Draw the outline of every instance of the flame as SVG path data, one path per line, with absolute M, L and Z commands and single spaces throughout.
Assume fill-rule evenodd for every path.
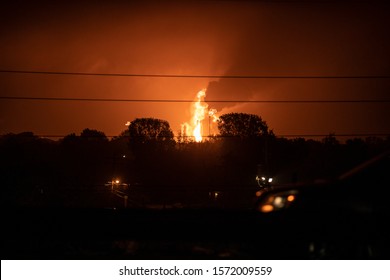
M 210 109 L 209 112 L 209 117 L 210 117 L 212 118 L 214 123 L 218 121 L 219 119 L 220 118 L 216 115 L 217 111 L 216 109 Z
M 191 124 L 187 123 L 183 123 L 181 126 L 181 137 L 189 137 L 187 136 L 194 137 L 196 142 L 201 142 L 203 139 L 203 122 L 207 115 L 215 122 L 219 119 L 216 115 L 217 111 L 216 109 L 208 109 L 208 104 L 204 100 L 206 93 L 206 89 L 201 89 L 197 94 L 196 101 L 193 105 L 192 109 L 193 113 Z
M 202 100 L 206 95 L 206 89 L 202 89 L 204 90 L 199 91 L 197 95 L 197 100 L 194 104 L 193 125 L 194 123 L 193 136 L 195 137 L 195 141 L 197 142 L 201 142 L 203 137 L 202 136 L 202 130 L 203 132 L 202 126 L 202 122 L 205 118 L 206 110 L 209 106 L 203 101 Z

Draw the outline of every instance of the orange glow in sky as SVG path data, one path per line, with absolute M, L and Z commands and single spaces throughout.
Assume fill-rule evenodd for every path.
M 348 3 L 288 3 L 280 2 L 271 4 L 260 1 L 109 1 L 103 3 L 92 1 L 57 1 L 39 5 L 31 1 L 9 1 L 3 5 L 0 14 L 3 23 L 0 27 L 1 70 L 17 70 L 96 73 L 118 73 L 170 75 L 288 76 L 389 76 L 390 42 L 387 35 L 390 18 L 381 3 L 352 5 Z M 28 131 L 44 135 L 64 135 L 81 132 L 85 128 L 96 129 L 112 136 L 118 135 L 127 128 L 124 124 L 137 118 L 152 117 L 167 120 L 175 134 L 183 133 L 201 142 L 205 135 L 219 132 L 207 123 L 218 117 L 213 110 L 218 110 L 218 116 L 232 112 L 255 114 L 261 116 L 276 135 L 303 134 L 320 134 L 389 133 L 388 118 L 389 102 L 319 103 L 255 103 L 254 100 L 343 100 L 388 99 L 390 79 L 256 79 L 132 77 L 26 74 L 16 74 L 1 72 L 0 76 L 1 96 L 22 97 L 38 97 L 94 99 L 163 100 L 164 102 L 102 102 L 80 101 L 0 100 L 0 134 Z M 167 100 L 193 100 L 196 92 L 199 92 L 193 103 L 165 102 Z M 243 102 L 218 102 L 238 99 Z

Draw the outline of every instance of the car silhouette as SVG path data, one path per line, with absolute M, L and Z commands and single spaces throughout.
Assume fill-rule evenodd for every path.
M 255 206 L 256 211 L 269 216 L 274 220 L 279 219 L 279 223 L 290 229 L 290 237 L 299 240 L 306 240 L 310 257 L 317 258 L 386 258 L 389 254 L 389 231 L 387 227 L 390 210 L 389 195 L 390 179 L 390 151 L 386 151 L 355 167 L 334 179 L 317 181 L 312 183 L 285 185 L 262 191 L 258 195 Z

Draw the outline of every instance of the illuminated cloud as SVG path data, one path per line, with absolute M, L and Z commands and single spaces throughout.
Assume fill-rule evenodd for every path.
M 263 75 L 272 76 L 331 75 L 388 75 L 390 71 L 388 63 L 390 43 L 386 36 L 390 19 L 381 4 L 374 5 L 364 4 L 351 6 L 345 3 L 312 3 L 308 4 L 268 3 L 253 1 L 130 1 L 112 1 L 103 4 L 66 1 L 51 2 L 11 1 L 4 5 L 0 12 L 2 24 L 0 28 L 2 61 L 1 69 L 78 72 L 203 75 Z M 206 102 L 215 100 L 348 99 L 386 99 L 390 85 L 389 79 L 375 80 L 324 80 L 210 79 L 89 77 L 69 76 L 20 75 L 0 73 L 1 93 L 8 96 L 34 96 L 137 99 L 191 99 L 202 87 L 207 89 Z M 2 100 L 2 120 L 1 133 L 27 131 L 49 134 L 77 132 L 87 127 L 95 127 L 109 135 L 116 135 L 126 128 L 123 124 L 137 117 L 153 117 L 168 120 L 175 133 L 180 130 L 180 125 L 191 117 L 188 104 L 101 103 L 6 101 Z M 388 132 L 387 116 L 388 104 L 355 104 L 311 106 L 278 104 L 207 103 L 221 113 L 236 110 L 260 114 L 277 133 L 328 133 L 330 128 L 335 132 Z

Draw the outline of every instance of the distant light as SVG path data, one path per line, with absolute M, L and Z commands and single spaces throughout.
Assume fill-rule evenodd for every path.
M 274 207 L 272 205 L 266 204 L 267 205 L 263 205 L 260 210 L 260 211 L 265 213 L 270 212 L 274 210 Z
M 269 212 L 273 211 L 280 210 L 290 207 L 290 206 L 293 202 L 295 200 L 297 191 L 290 191 L 288 192 L 281 192 L 277 194 L 272 194 L 268 196 L 264 199 L 263 198 L 264 202 L 259 202 L 261 203 L 259 207 L 258 208 L 259 211 L 264 212 Z
M 283 198 L 279 196 L 277 197 L 275 197 L 274 201 L 274 205 L 279 208 L 284 206 Z
M 313 242 L 311 242 L 309 246 L 309 250 L 312 254 L 314 252 L 315 248 L 315 246 Z
M 273 178 L 269 178 L 268 181 L 270 184 L 273 180 Z
M 129 121 L 127 121 L 125 125 L 126 126 L 128 126 L 132 123 Z
M 291 202 L 295 200 L 295 196 L 294 195 L 290 195 L 287 197 L 287 201 Z
M 118 184 L 121 182 L 118 180 L 116 180 L 115 183 Z
M 256 197 L 260 197 L 263 192 L 261 191 L 257 191 L 256 193 Z
M 126 158 L 126 155 L 121 156 L 124 158 Z
M 264 181 L 267 179 L 265 177 L 261 177 L 261 180 Z

